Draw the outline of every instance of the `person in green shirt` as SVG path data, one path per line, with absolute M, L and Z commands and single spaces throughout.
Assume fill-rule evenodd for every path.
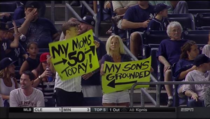
M 168 13 L 171 14 L 184 14 L 188 13 L 188 6 L 186 1 L 149 1 L 150 4 L 154 6 L 160 3 L 164 3 L 166 5 L 171 7 L 168 9 Z

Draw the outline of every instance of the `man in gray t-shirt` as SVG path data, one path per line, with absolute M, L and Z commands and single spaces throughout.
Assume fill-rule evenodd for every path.
M 196 57 L 194 61 L 194 65 L 196 66 L 196 70 L 194 70 L 190 72 L 186 75 L 185 81 L 187 82 L 188 81 L 192 82 L 193 81 L 210 81 L 210 70 L 209 72 L 210 66 L 210 58 L 209 58 L 203 54 L 201 54 Z M 191 107 L 199 107 L 204 106 L 205 90 L 206 88 L 210 87 L 210 84 L 187 84 L 183 85 L 183 93 L 187 96 L 192 98 L 188 100 L 188 106 Z
M 11 91 L 10 94 L 10 107 L 43 107 L 45 106 L 44 101 L 44 96 L 42 92 L 40 90 L 33 88 L 33 81 L 35 77 L 32 72 L 28 71 L 26 71 L 21 75 L 20 82 L 20 87 L 22 87 Z

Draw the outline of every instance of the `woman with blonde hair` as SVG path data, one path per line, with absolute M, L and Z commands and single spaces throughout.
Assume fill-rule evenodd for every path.
M 104 65 L 103 67 L 105 61 L 114 62 L 124 62 L 131 61 L 131 57 L 127 55 L 126 54 L 124 49 L 122 40 L 119 36 L 115 35 L 113 35 L 109 37 L 106 44 L 106 48 L 107 54 L 103 56 L 100 63 L 101 63 L 101 72 L 100 70 L 101 75 L 104 75 L 106 73 L 103 70 Z M 130 100 L 129 93 L 126 89 L 126 91 L 120 91 L 107 94 L 103 94 L 103 98 L 102 100 L 103 106 L 117 106 L 115 105 L 122 106 L 129 106 Z
M 17 88 L 18 88 L 17 82 L 15 76 L 14 77 L 15 72 L 15 68 L 14 64 L 15 60 L 14 62 L 11 58 L 7 57 L 3 59 L 0 62 L 0 94 L 3 100 L 3 101 L 7 101 L 9 100 L 9 96 L 11 91 Z M 4 105 L 5 107 L 9 107 L 9 103 L 7 103 L 5 102 Z

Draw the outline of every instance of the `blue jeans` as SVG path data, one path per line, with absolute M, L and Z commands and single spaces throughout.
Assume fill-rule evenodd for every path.
M 204 107 L 204 101 L 199 100 L 196 102 L 195 100 L 191 99 L 189 99 L 187 105 L 189 107 Z

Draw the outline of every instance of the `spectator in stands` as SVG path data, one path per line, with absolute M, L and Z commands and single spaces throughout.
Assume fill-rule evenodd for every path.
M 121 25 L 122 29 L 129 29 L 130 43 L 130 49 L 134 56 L 138 57 L 140 53 L 140 57 L 138 58 L 142 58 L 143 40 L 143 39 L 141 36 L 143 33 L 147 28 L 151 18 L 153 18 L 154 10 L 153 6 L 150 5 L 148 1 L 139 1 L 139 4 L 134 6 L 130 7 L 129 8 L 126 12 L 122 21 Z
M 194 61 L 194 65 L 196 65 L 196 69 L 188 73 L 185 79 L 186 82 L 191 81 L 210 81 L 210 58 L 209 58 L 203 54 L 201 54 L 196 57 Z M 210 87 L 210 85 L 208 84 L 184 84 L 183 87 L 183 93 L 187 96 L 191 98 L 192 99 L 188 100 L 188 106 L 193 107 L 204 106 L 204 98 L 205 88 Z
M 24 34 L 26 37 L 26 42 L 23 43 L 24 47 L 26 47 L 26 45 L 29 41 L 33 41 L 38 43 L 38 47 L 41 48 L 48 48 L 48 44 L 54 40 L 58 40 L 57 37 L 59 37 L 59 34 L 56 29 L 54 25 L 48 19 L 44 18 L 40 18 L 39 16 L 39 12 L 38 12 L 40 7 L 39 2 L 35 1 L 30 1 L 26 3 L 25 8 L 25 18 L 24 18 L 17 20 L 16 21 L 17 24 L 22 26 L 19 29 L 20 33 Z
M 33 82 L 35 78 L 34 74 L 33 73 L 29 71 L 25 71 L 21 76 L 20 81 L 20 86 L 22 87 L 11 91 L 10 94 L 10 107 L 43 107 L 45 106 L 44 102 L 44 98 L 43 93 L 39 90 L 35 88 L 33 88 Z
M 9 13 L 3 12 L 5 13 L 0 13 L 0 16 L 1 20 L 0 18 L 1 22 L 6 22 L 11 20 L 11 14 Z
M 102 96 L 101 85 L 100 78 L 100 74 L 99 70 L 96 70 L 96 71 L 86 74 L 82 76 L 83 80 L 82 81 L 82 90 L 85 98 L 86 97 L 100 97 Z M 88 15 L 84 17 L 83 18 L 80 22 L 80 23 L 78 31 L 80 35 L 81 34 L 87 32 L 89 30 L 93 29 L 95 25 L 95 21 L 92 16 L 88 16 Z M 104 43 L 101 40 L 94 36 L 94 40 L 96 44 L 100 44 L 96 50 L 99 61 L 105 53 L 106 55 L 105 47 Z
M 9 30 L 9 32 L 14 34 L 15 36 L 16 37 L 12 37 L 6 41 L 11 42 L 16 42 L 17 45 L 18 43 L 18 47 L 16 48 L 11 48 L 7 49 L 6 54 L 5 56 L 8 57 L 13 58 L 11 59 L 16 60 L 23 59 L 21 58 L 27 59 L 28 56 L 25 50 L 21 44 L 20 45 L 21 35 L 23 34 L 19 33 L 19 32 L 17 27 L 14 21 L 12 22 L 7 22 L 6 25 L 8 26 Z
M 210 58 L 210 31 L 209 33 L 209 39 L 208 44 L 205 45 L 202 50 L 202 54 L 204 54 L 208 57 Z
M 167 5 L 168 6 L 170 6 L 170 9 L 168 9 L 169 14 L 173 14 L 171 13 L 176 14 L 184 14 L 188 13 L 188 6 L 186 1 L 149 1 L 150 4 L 154 6 L 160 3 L 163 3 Z
M 19 73 L 21 74 L 25 71 L 28 70 L 32 71 L 33 69 L 37 68 L 37 67 L 39 64 L 40 63 L 38 59 L 37 60 L 38 48 L 38 44 L 35 42 L 30 42 L 27 47 L 27 51 L 29 55 L 29 56 L 23 63 L 20 69 Z
M 155 17 L 150 21 L 148 26 L 147 31 L 153 30 L 160 31 L 166 31 L 166 28 L 169 23 L 168 18 L 167 20 L 168 14 L 168 10 L 167 12 L 168 6 L 162 3 L 159 4 L 157 4 L 154 9 L 155 13 Z
M 194 60 L 199 54 L 198 45 L 197 47 L 196 42 L 192 41 L 187 41 L 181 48 L 181 53 L 179 61 L 176 63 L 175 68 L 174 76 L 176 79 L 177 80 L 184 81 L 185 78 L 187 74 L 191 71 L 196 69 L 196 66 L 193 64 Z M 182 90 L 182 86 L 184 85 L 179 85 L 178 91 L 178 95 L 179 93 L 180 97 L 183 97 L 184 95 Z
M 205 89 L 204 100 L 205 107 L 210 107 L 210 87 L 208 87 Z
M 119 19 L 117 20 L 118 22 L 117 23 L 117 27 L 121 29 L 122 29 L 121 26 L 122 19 L 126 12 L 129 7 L 133 6 L 138 4 L 138 1 L 112 1 L 113 10 L 116 14 L 116 15 L 115 19 Z
M 73 30 L 73 32 L 78 32 L 78 30 L 76 30 L 77 28 L 75 25 L 79 25 L 79 21 L 76 18 L 74 18 L 73 17 L 68 20 L 69 23 L 71 23 L 69 25 L 71 24 L 71 26 L 72 28 L 69 28 Z M 59 41 L 61 41 L 65 39 L 64 34 L 62 31 Z M 68 23 L 63 24 L 63 26 L 66 26 Z M 75 36 L 71 36 L 71 37 L 69 36 L 70 38 Z M 66 24 L 66 25 L 65 24 Z
M 111 62 L 122 62 L 131 61 L 131 57 L 125 54 L 125 53 L 122 40 L 119 36 L 115 35 L 113 35 L 109 37 L 106 44 L 106 48 L 107 54 L 105 54 L 102 58 L 100 64 L 101 62 L 101 71 L 100 69 L 101 75 L 104 75 L 106 73 L 103 70 L 104 66 L 104 62 L 106 61 Z M 130 100 L 129 93 L 126 89 L 126 91 L 122 91 L 106 94 L 103 95 L 103 101 L 102 99 L 103 105 L 104 106 L 117 106 L 115 105 L 122 106 L 129 106 Z
M 54 88 L 55 90 L 55 95 L 57 106 L 83 106 L 84 98 L 83 99 L 83 94 L 81 84 L 81 76 L 76 77 L 68 80 L 61 80 L 61 79 L 57 72 L 53 72 L 56 74 L 55 77 L 55 84 Z M 65 23 L 62 27 L 63 30 L 65 29 L 66 29 L 65 33 L 64 30 L 63 33 L 65 37 L 65 39 L 63 40 L 69 39 L 69 38 L 66 31 L 69 30 L 70 27 L 72 27 L 72 25 L 68 25 L 69 27 L 69 28 L 65 26 Z M 50 67 L 51 71 L 55 71 L 54 67 Z M 52 66 L 52 62 L 50 62 L 50 66 Z M 67 22 L 70 24 L 72 23 Z
M 2 59 L 7 56 L 5 55 L 10 52 L 7 50 L 15 49 L 13 48 L 18 48 L 19 44 L 20 33 L 15 29 L 17 29 L 15 24 L 14 30 L 15 34 L 13 38 L 13 31 L 12 33 L 9 27 L 8 29 L 8 25 L 6 23 L 0 22 L 0 42 L 1 52 L 0 59 Z M 13 41 L 9 41 L 12 39 L 14 38 L 14 40 Z
M 52 76 L 54 80 L 54 78 L 52 72 L 51 70 L 50 72 L 50 68 L 49 64 L 50 65 L 48 61 L 47 63 L 47 59 L 50 58 L 50 55 L 47 51 L 46 53 L 42 53 L 40 57 L 40 63 L 36 69 L 32 70 L 32 73 L 36 76 L 34 77 L 38 79 L 34 81 L 34 85 L 32 86 L 37 87 L 37 85 L 41 82 L 50 82 L 52 81 L 48 81 L 48 77 L 51 77 Z M 48 70 L 46 69 L 49 68 Z
M 15 73 L 15 69 L 14 62 L 16 61 L 14 61 L 10 58 L 7 57 L 3 59 L 0 62 L 0 94 L 4 101 L 6 102 L 4 102 L 5 106 L 4 104 L 5 107 L 9 107 L 9 103 L 7 102 L 10 98 L 9 93 L 10 95 L 10 92 L 16 88 L 18 88 L 17 82 L 15 76 L 14 77 Z
M 168 26 L 167 27 L 167 33 L 170 38 L 162 41 L 159 46 L 159 50 L 157 56 L 158 56 L 158 60 L 164 65 L 164 81 L 171 81 L 172 77 L 171 67 L 173 64 L 178 62 L 181 52 L 181 48 L 184 44 L 187 41 L 181 39 L 181 35 L 183 31 L 183 29 L 180 23 L 175 21 L 174 22 L 170 22 Z M 168 97 L 168 106 L 172 106 L 173 102 L 172 89 L 171 85 L 165 85 L 165 87 Z M 175 49 L 177 50 L 174 50 Z

